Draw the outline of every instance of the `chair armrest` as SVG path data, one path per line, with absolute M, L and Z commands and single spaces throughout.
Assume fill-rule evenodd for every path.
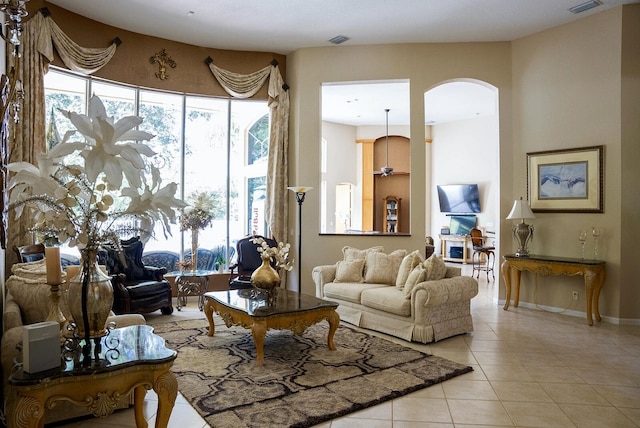
M 15 327 L 23 326 L 22 314 L 19 306 L 13 298 L 10 293 L 7 293 L 7 299 L 5 303 L 5 311 L 3 315 L 3 326 L 5 332 Z
M 331 282 L 335 279 L 336 271 L 336 265 L 323 265 L 314 267 L 312 271 L 312 277 L 315 283 L 316 287 L 316 297 L 322 298 L 324 294 L 323 291 L 324 285 Z
M 164 275 L 169 271 L 165 267 L 161 267 L 145 266 L 143 273 L 143 279 L 151 279 L 156 281 L 160 281 L 164 279 Z
M 464 301 L 470 301 L 478 292 L 478 283 L 476 279 L 468 276 L 460 276 L 452 278 L 446 278 L 439 280 L 422 282 L 416 285 L 411 293 L 412 302 L 425 307 L 430 306 L 436 306 Z M 421 295 L 417 294 L 422 291 Z

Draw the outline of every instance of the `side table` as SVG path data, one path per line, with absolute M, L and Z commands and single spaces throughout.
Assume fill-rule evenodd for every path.
M 146 390 L 153 388 L 158 396 L 158 406 L 156 420 L 156 427 L 167 427 L 177 394 L 177 379 L 170 369 L 177 355 L 176 351 L 166 348 L 164 339 L 154 334 L 151 326 L 138 325 L 111 330 L 109 334 L 101 339 L 102 350 L 97 361 L 92 361 L 92 366 L 86 368 L 75 365 L 73 361 L 62 360 L 61 368 L 33 374 L 26 373 L 21 369 L 17 370 L 9 376 L 9 382 L 17 397 L 8 404 L 8 426 L 17 428 L 30 427 L 42 427 L 45 411 L 54 407 L 57 402 L 68 401 L 76 405 L 85 406 L 95 417 L 103 417 L 113 413 L 120 399 L 133 391 L 135 420 L 137 428 L 146 428 L 147 424 L 143 411 L 143 404 Z
M 185 270 L 183 271 L 174 271 L 169 273 L 168 275 L 175 275 L 175 281 L 177 292 L 177 303 L 176 308 L 180 311 L 183 306 L 186 306 L 187 300 L 187 296 L 198 296 L 198 307 L 201 312 L 204 306 L 204 293 L 208 291 L 207 289 L 209 277 L 217 272 L 216 271 L 208 270 Z

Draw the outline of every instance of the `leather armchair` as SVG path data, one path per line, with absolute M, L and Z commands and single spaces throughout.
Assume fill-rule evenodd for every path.
M 251 275 L 262 263 L 261 255 L 258 250 L 259 246 L 251 241 L 253 238 L 263 238 L 270 247 L 277 247 L 277 243 L 275 240 L 258 235 L 253 235 L 237 240 L 236 249 L 237 258 L 235 263 L 229 266 L 230 271 L 229 286 L 230 289 L 243 289 L 252 287 L 251 280 Z M 275 262 L 271 264 L 275 269 Z
M 149 313 L 160 309 L 164 315 L 173 313 L 171 286 L 164 276 L 167 272 L 167 268 L 159 267 L 145 266 L 142 261 L 144 246 L 137 236 L 121 243 L 126 264 L 123 264 L 118 251 L 113 248 L 103 248 L 99 253 L 99 263 L 105 265 L 112 278 L 112 283 L 114 290 L 114 297 L 113 310 L 116 314 L 129 313 Z

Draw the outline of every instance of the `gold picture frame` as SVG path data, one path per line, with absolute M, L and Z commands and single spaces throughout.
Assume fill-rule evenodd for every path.
M 536 152 L 527 153 L 527 187 L 529 200 L 532 211 L 537 212 L 562 213 L 604 213 L 604 145 L 579 148 Z

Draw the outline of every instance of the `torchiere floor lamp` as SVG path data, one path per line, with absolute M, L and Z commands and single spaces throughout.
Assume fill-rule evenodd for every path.
M 312 187 L 297 186 L 295 187 L 288 187 L 288 189 L 294 192 L 298 206 L 298 288 L 297 292 L 301 292 L 301 244 L 302 240 L 301 236 L 302 226 L 302 206 L 307 192 L 313 189 Z

